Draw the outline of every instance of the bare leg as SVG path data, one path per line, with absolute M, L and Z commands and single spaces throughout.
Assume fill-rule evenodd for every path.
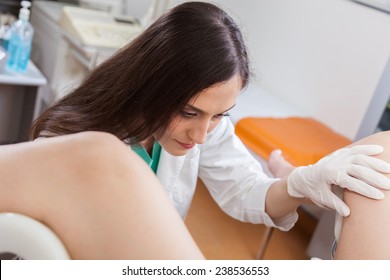
M 204 258 L 153 173 L 138 156 L 112 135 L 96 132 L 86 132 L 77 134 L 0 147 L 0 212 L 14 212 L 24 214 L 41 221 L 55 231 L 66 246 L 72 259 L 196 259 Z
M 336 255 L 336 259 L 390 259 L 390 244 L 389 240 L 390 230 L 390 191 L 384 191 L 385 195 L 384 199 L 379 201 L 370 199 L 348 191 L 344 191 L 344 200 L 351 209 L 351 213 L 349 217 L 343 219 L 340 237 L 337 248 Z M 378 144 L 383 146 L 386 150 L 381 154 L 377 156 L 380 158 L 390 162 L 390 132 L 383 132 L 368 137 L 354 144 Z
M 268 169 L 270 170 L 274 177 L 279 178 L 281 178 L 287 176 L 295 167 L 287 161 L 285 159 L 282 154 L 283 153 L 279 150 L 274 150 L 270 155 L 267 163 L 268 165 Z

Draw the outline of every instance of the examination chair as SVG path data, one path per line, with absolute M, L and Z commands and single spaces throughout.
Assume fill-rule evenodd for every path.
M 246 146 L 263 159 L 268 160 L 270 154 L 273 150 L 278 149 L 282 150 L 284 158 L 295 166 L 303 166 L 315 163 L 321 158 L 338 149 L 350 145 L 352 141 L 334 131 L 320 122 L 312 118 L 297 117 L 279 118 L 251 117 L 247 117 L 238 121 L 236 125 L 235 131 Z
M 14 259 L 37 260 L 65 260 L 70 258 L 65 247 L 61 241 L 53 231 L 43 224 L 27 216 L 14 213 L 0 213 L 0 259 Z

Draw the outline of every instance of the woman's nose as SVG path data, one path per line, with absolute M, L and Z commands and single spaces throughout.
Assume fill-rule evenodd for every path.
M 197 144 L 203 144 L 206 140 L 208 132 L 210 125 L 210 121 L 205 121 L 201 122 L 192 128 L 189 133 L 190 138 Z

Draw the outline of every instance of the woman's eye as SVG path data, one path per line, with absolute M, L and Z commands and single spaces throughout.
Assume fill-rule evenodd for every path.
M 182 113 L 181 113 L 183 117 L 188 118 L 192 118 L 197 116 L 197 114 L 195 113 L 190 112 L 182 111 Z
M 231 116 L 230 115 L 229 113 L 224 113 L 222 114 L 218 114 L 213 116 L 214 119 L 220 119 L 227 116 Z

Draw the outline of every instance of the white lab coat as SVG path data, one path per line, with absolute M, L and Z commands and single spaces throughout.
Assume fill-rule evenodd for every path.
M 208 135 L 205 143 L 194 147 L 186 155 L 178 157 L 170 155 L 162 148 L 160 158 L 157 175 L 177 210 L 184 220 L 190 206 L 195 190 L 198 177 L 203 181 L 214 199 L 224 212 L 233 217 L 244 222 L 259 223 L 285 230 L 289 230 L 297 221 L 298 215 L 294 212 L 276 221 L 271 219 L 265 212 L 265 199 L 269 186 L 278 179 L 268 177 L 264 172 L 260 164 L 248 151 L 239 139 L 234 133 L 234 128 L 229 118 L 223 118 L 218 126 Z

